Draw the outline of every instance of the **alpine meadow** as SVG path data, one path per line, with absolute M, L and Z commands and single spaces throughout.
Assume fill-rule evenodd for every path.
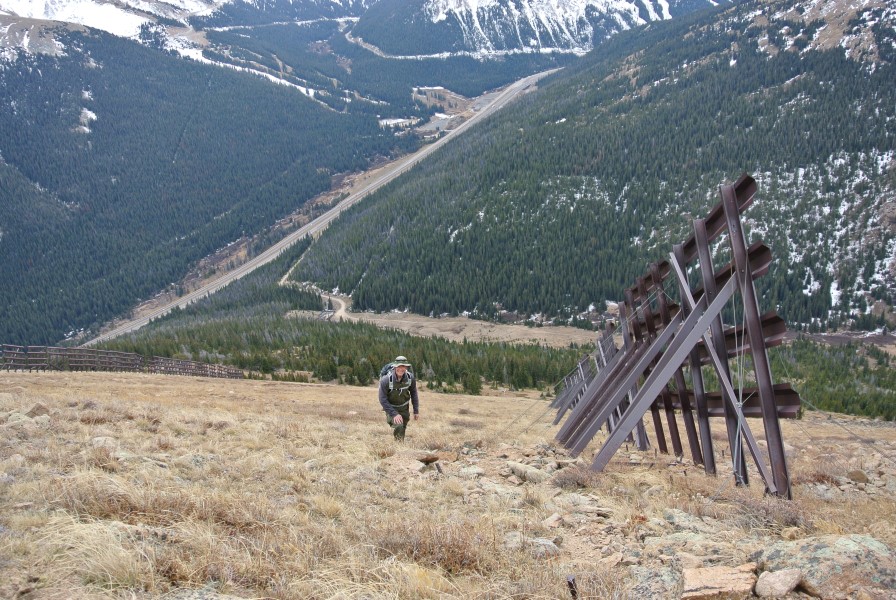
M 163 0 L 0 0 L 0 598 L 42 600 L 708 600 L 722 598 L 881 600 L 896 598 L 896 52 L 896 0 Z

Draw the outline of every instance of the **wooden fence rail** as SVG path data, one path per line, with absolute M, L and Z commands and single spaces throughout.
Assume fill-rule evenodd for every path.
M 0 348 L 0 370 L 12 371 L 71 370 L 143 372 L 225 378 L 244 378 L 243 370 L 234 367 L 161 357 L 149 357 L 134 353 L 83 348 L 71 348 L 44 346 L 23 346 L 4 344 Z

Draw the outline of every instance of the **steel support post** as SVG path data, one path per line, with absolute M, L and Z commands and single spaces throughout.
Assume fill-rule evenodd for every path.
M 738 396 L 734 389 L 730 380 L 722 375 L 723 367 L 725 363 L 716 351 L 707 332 L 704 332 L 703 339 L 710 358 L 714 366 L 724 393 L 722 394 L 723 402 L 727 401 L 737 417 L 741 433 L 746 441 L 756 465 L 769 490 L 773 493 L 777 491 L 771 472 L 764 463 L 757 443 L 744 416 L 741 405 L 734 401 Z M 692 309 L 697 305 L 689 290 L 685 289 L 685 300 Z M 734 284 L 735 289 L 737 286 L 734 276 L 730 276 L 725 285 Z M 677 275 L 681 282 L 686 282 L 685 276 L 682 271 L 678 270 Z M 701 299 L 705 298 L 705 294 Z
M 732 407 L 737 398 L 729 398 L 724 404 L 726 426 L 735 480 L 738 485 L 748 484 L 748 479 L 737 417 Z M 716 291 L 715 273 L 711 255 L 706 227 L 704 219 L 695 219 L 693 223 L 704 293 L 710 301 L 715 297 Z M 712 342 L 717 354 L 723 359 L 719 376 L 731 381 L 730 369 L 727 359 L 727 350 L 721 317 L 719 314 L 711 325 Z M 722 392 L 723 396 L 728 393 L 723 387 Z
M 612 394 L 603 399 L 585 430 L 579 434 L 571 448 L 571 454 L 576 455 L 582 451 L 612 411 L 618 406 L 620 401 L 642 376 L 646 375 L 650 365 L 663 350 L 673 337 L 681 322 L 680 318 L 674 317 L 671 325 L 660 334 L 653 344 L 643 344 L 636 352 L 631 363 L 631 367 L 623 370 L 616 385 L 610 388 Z M 635 419 L 627 420 L 623 414 L 623 424 L 613 432 L 610 437 L 620 434 L 624 440 L 627 433 L 625 429 L 631 430 L 644 413 L 641 411 Z M 643 389 L 638 392 L 637 398 L 642 395 Z M 631 404 L 625 414 L 631 411 Z M 659 393 L 657 389 L 653 398 Z M 649 404 L 644 407 L 645 411 Z
M 733 260 L 736 267 L 734 276 L 740 288 L 745 313 L 747 334 L 749 339 L 756 380 L 759 389 L 763 420 L 774 482 L 778 494 L 791 498 L 792 496 L 781 431 L 779 423 L 771 374 L 752 274 L 747 254 L 747 247 L 740 219 L 738 207 L 738 195 L 734 186 L 726 185 L 721 187 L 722 202 L 728 224 L 730 245 L 732 250 Z M 748 189 L 740 188 L 741 195 L 750 193 Z
M 626 306 L 631 317 L 631 326 L 633 334 L 637 344 L 649 344 L 653 341 L 648 336 L 646 341 L 644 335 L 641 329 L 637 306 L 635 304 L 633 291 L 631 289 L 624 291 L 625 301 L 622 306 Z M 658 450 L 664 454 L 668 454 L 668 450 L 663 427 L 657 404 L 651 404 L 650 408 Z M 633 390 L 633 394 L 637 394 L 637 386 Z
M 735 283 L 730 279 L 708 306 L 705 293 L 693 308 L 692 312 L 684 322 L 677 316 L 658 338 L 658 342 L 667 334 L 672 334 L 660 344 L 667 349 L 655 368 L 650 374 L 632 404 L 623 416 L 620 428 L 606 440 L 603 446 L 594 459 L 592 466 L 593 470 L 602 471 L 625 438 L 618 433 L 627 426 L 630 428 L 670 379 L 674 371 L 710 326 L 711 321 L 718 316 L 735 290 Z
M 650 445 L 643 419 L 638 420 L 636 427 L 633 431 L 636 447 L 641 451 L 645 451 L 649 449 Z M 623 348 L 628 349 L 630 352 L 633 348 L 633 343 L 628 331 L 627 319 L 622 321 L 623 337 Z M 630 405 L 637 391 L 637 384 L 630 389 L 623 402 L 626 408 Z M 620 306 L 620 311 L 624 311 L 624 304 Z
M 590 411 L 591 407 L 607 384 L 614 378 L 628 357 L 626 352 L 618 352 L 611 359 L 606 366 L 591 382 L 584 391 L 582 397 L 554 438 L 558 441 L 565 444 L 574 431 L 580 426 L 582 417 Z M 555 419 L 555 424 L 559 422 L 561 414 Z
M 679 432 L 674 408 L 668 387 L 665 387 L 658 398 L 663 407 L 675 456 L 678 457 L 682 456 L 683 450 Z M 656 332 L 655 319 L 644 277 L 640 277 L 637 281 L 637 285 L 640 298 L 642 310 L 648 334 L 648 339 L 654 340 L 656 336 Z M 658 295 L 661 295 L 662 289 L 657 289 Z M 662 451 L 667 452 L 668 451 L 660 447 Z
M 707 401 L 705 393 L 705 387 L 702 374 L 699 352 L 696 346 L 691 351 L 689 357 L 689 363 L 697 411 L 697 418 L 700 436 L 704 469 L 707 474 L 716 474 L 716 468 L 713 443 L 711 433 Z M 686 268 L 682 244 L 678 244 L 674 246 L 672 259 L 677 265 L 683 274 Z M 687 317 L 690 313 L 690 306 L 684 299 L 686 295 L 691 295 L 686 283 L 679 282 L 679 295 L 682 300 L 681 312 Z
M 682 408 L 682 417 L 688 439 L 693 462 L 697 464 L 703 464 L 703 460 L 687 388 L 681 366 L 674 373 L 674 379 L 676 386 L 680 404 Z M 664 289 L 658 263 L 651 263 L 650 272 L 654 287 L 658 292 L 658 305 L 661 319 L 664 326 L 668 326 L 670 319 L 670 312 Z

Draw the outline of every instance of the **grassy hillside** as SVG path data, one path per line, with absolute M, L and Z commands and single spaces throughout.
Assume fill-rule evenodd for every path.
M 568 597 L 567 576 L 575 575 L 581 598 L 680 598 L 686 569 L 735 567 L 754 561 L 754 553 L 782 544 L 849 545 L 869 534 L 891 549 L 896 545 L 893 454 L 896 449 L 894 426 L 821 414 L 782 424 L 795 486 L 793 502 L 764 497 L 761 485 L 735 488 L 724 456 L 717 457 L 721 475 L 712 479 L 690 465 L 653 453 L 620 453 L 602 475 L 589 472 L 549 443 L 554 433 L 545 401 L 529 395 L 500 392 L 486 396 L 421 394 L 421 420 L 412 423 L 403 446 L 393 442 L 371 388 L 102 373 L 47 374 L 5 373 L 0 378 L 0 583 L 0 597 L 77 598 L 266 598 L 540 599 Z M 875 564 L 848 563 L 848 581 L 830 576 L 834 568 L 819 560 L 830 594 L 850 586 L 874 597 L 893 581 L 883 554 Z M 538 484 L 513 473 L 533 473 L 510 463 L 523 464 L 548 478 Z M 808 566 L 803 574 L 804 586 L 817 581 Z M 420 457 L 439 457 L 427 468 Z M 870 483 L 855 484 L 861 470 Z

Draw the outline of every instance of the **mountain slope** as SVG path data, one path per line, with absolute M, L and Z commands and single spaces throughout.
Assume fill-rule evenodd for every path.
M 11 184 L 0 189 L 0 337 L 4 342 L 41 343 L 58 341 L 71 332 L 106 320 L 177 280 L 200 258 L 242 237 L 261 231 L 289 213 L 302 209 L 306 201 L 330 187 L 333 174 L 364 169 L 374 157 L 388 155 L 405 142 L 380 128 L 374 116 L 337 113 L 314 102 L 295 89 L 273 85 L 255 77 L 176 58 L 104 33 L 54 32 L 64 51 L 58 57 L 20 53 L 0 70 L 0 177 Z
M 544 52 L 583 53 L 614 34 L 648 22 L 673 18 L 700 8 L 715 6 L 708 0 L 567 0 L 552 2 L 541 0 L 410 0 L 353 0 L 349 1 L 317 0 L 235 0 L 224 2 L 205 0 L 176 0 L 172 2 L 114 2 L 110 0 L 56 0 L 40 3 L 17 0 L 0 0 L 0 14 L 77 23 L 136 40 L 144 27 L 157 28 L 173 47 L 191 46 L 196 32 L 183 31 L 188 26 L 197 31 L 215 28 L 246 27 L 326 20 L 335 20 L 352 29 L 352 35 L 373 44 L 386 54 L 403 56 L 472 54 L 481 57 L 513 53 Z
M 759 196 L 747 216 L 756 237 L 763 237 L 775 252 L 775 270 L 760 281 L 764 307 L 778 307 L 786 320 L 812 328 L 851 320 L 874 327 L 883 304 L 893 306 L 896 287 L 896 178 L 893 147 L 896 136 L 893 8 L 876 4 L 785 2 L 750 2 L 620 35 L 515 108 L 467 135 L 383 193 L 345 215 L 313 247 L 294 276 L 352 293 L 356 309 L 408 308 L 421 314 L 473 311 L 492 316 L 499 308 L 569 317 L 613 299 L 643 271 L 648 261 L 665 258 L 671 244 L 687 236 L 688 216 L 704 214 L 719 198 L 715 187 L 747 170 L 759 180 Z
M 405 55 L 440 52 L 449 53 L 465 52 L 486 56 L 505 53 L 554 51 L 583 53 L 614 34 L 651 21 L 669 19 L 712 4 L 699 0 L 675 0 L 669 2 L 650 0 L 619 1 L 571 0 L 548 2 L 540 0 L 496 0 L 479 2 L 474 0 L 417 0 L 410 2 L 403 0 L 380 0 L 362 14 L 352 33 L 390 54 Z

